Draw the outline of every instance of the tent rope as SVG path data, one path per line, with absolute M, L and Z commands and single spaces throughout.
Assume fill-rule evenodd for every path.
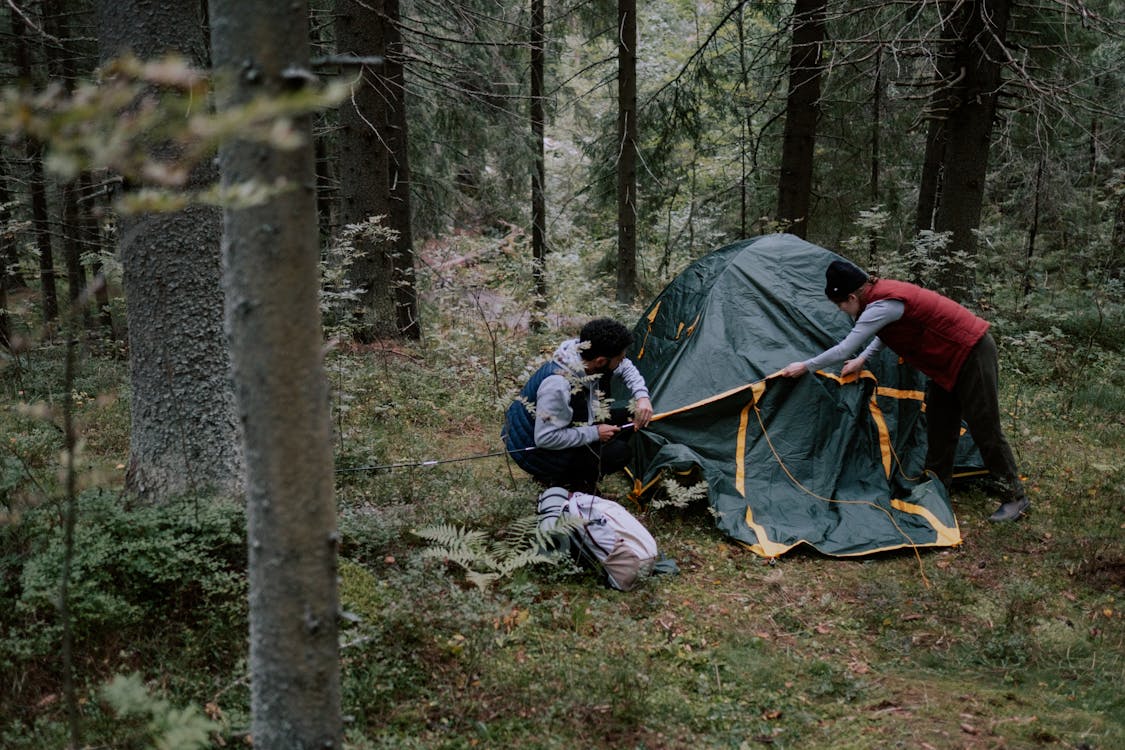
M 803 485 L 788 468 L 775 446 L 764 423 L 756 399 L 753 405 L 755 415 L 767 444 L 777 463 L 786 475 L 795 486 L 813 498 L 829 503 L 834 503 L 848 505 L 865 505 L 877 509 L 886 515 L 894 527 L 903 537 L 916 556 L 921 577 L 925 585 L 928 589 L 931 585 L 925 573 L 924 566 L 918 546 L 901 527 L 889 510 L 873 502 L 864 500 L 848 500 L 824 497 Z M 899 472 L 904 474 L 899 463 Z
M 471 455 L 451 458 L 404 462 L 386 464 L 336 468 L 335 473 L 392 471 L 396 469 L 407 468 L 431 467 L 443 464 L 461 462 L 497 456 L 504 455 L 510 455 L 535 450 L 535 445 L 531 447 L 513 450 L 505 450 Z

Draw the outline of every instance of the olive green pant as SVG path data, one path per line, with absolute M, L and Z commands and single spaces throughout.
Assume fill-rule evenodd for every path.
M 998 396 L 998 352 L 993 338 L 987 333 L 973 348 L 961 368 L 951 392 L 931 382 L 926 393 L 926 411 L 928 444 L 926 467 L 935 473 L 948 488 L 951 484 L 955 458 L 963 419 L 973 440 L 979 450 L 985 466 L 995 479 L 1007 488 L 1006 502 L 1022 498 L 1025 494 L 1013 453 L 1002 429 Z

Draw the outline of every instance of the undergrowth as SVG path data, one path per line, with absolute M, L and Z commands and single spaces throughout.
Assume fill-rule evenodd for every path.
M 592 294 L 545 313 L 546 331 L 528 332 L 526 307 L 509 290 L 530 288 L 530 272 L 503 240 L 450 242 L 443 257 L 472 257 L 474 262 L 420 275 L 428 330 L 423 341 L 336 347 L 326 360 L 333 393 L 340 543 L 341 659 L 348 748 L 841 748 L 908 747 L 1108 748 L 1125 746 L 1125 556 L 1124 371 L 1119 341 L 1105 335 L 1078 300 L 1036 297 L 1026 313 L 1015 305 L 997 311 L 1006 428 L 1027 478 L 1033 512 L 1015 525 L 991 525 L 985 520 L 996 504 L 986 485 L 958 488 L 953 499 L 965 543 L 950 550 L 833 560 L 799 548 L 770 564 L 722 537 L 697 491 L 673 491 L 634 511 L 681 570 L 627 594 L 604 588 L 590 572 L 528 563 L 495 570 L 486 586 L 475 585 L 462 562 L 413 532 L 430 527 L 474 534 L 484 550 L 534 512 L 538 488 L 499 452 L 502 410 L 533 364 L 598 309 Z M 155 716 L 182 716 L 186 731 L 204 731 L 212 746 L 243 746 L 249 728 L 242 509 L 212 498 L 190 498 L 162 507 L 135 506 L 119 489 L 128 450 L 124 360 L 90 350 L 77 388 L 86 443 L 72 591 L 83 741 L 91 746 L 147 747 L 159 741 L 146 725 Z M 17 750 L 65 745 L 66 726 L 59 685 L 57 590 L 61 526 L 58 474 L 59 348 L 45 346 L 1 375 L 8 400 L 2 414 L 0 576 L 5 606 L 0 614 L 0 746 Z M 1102 319 L 1120 331 L 1121 309 L 1107 304 Z M 625 486 L 614 480 L 602 491 L 623 500 Z M 104 687 L 130 675 L 115 700 Z M 638 313 L 615 310 L 625 322 Z

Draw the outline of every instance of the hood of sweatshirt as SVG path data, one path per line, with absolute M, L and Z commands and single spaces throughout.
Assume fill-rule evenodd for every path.
M 579 339 L 575 338 L 564 341 L 555 351 L 553 355 L 553 361 L 566 368 L 573 374 L 578 377 L 583 379 L 587 377 L 585 366 L 579 347 Z

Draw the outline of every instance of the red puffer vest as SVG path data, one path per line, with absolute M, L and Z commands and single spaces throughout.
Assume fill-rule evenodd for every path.
M 877 334 L 882 341 L 909 364 L 929 376 L 943 389 L 952 390 L 962 365 L 971 350 L 987 332 L 990 324 L 954 301 L 937 293 L 906 282 L 878 279 L 865 296 L 864 305 L 883 299 L 899 300 L 905 305 L 902 318 L 883 327 Z

